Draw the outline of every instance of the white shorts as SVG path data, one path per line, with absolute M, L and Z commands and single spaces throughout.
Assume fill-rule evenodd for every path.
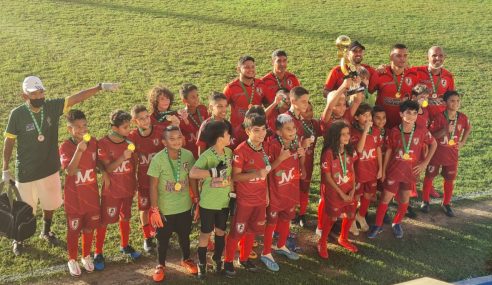
M 16 181 L 16 185 L 23 201 L 30 205 L 33 209 L 33 213 L 35 214 L 37 209 L 38 199 L 42 210 L 54 210 L 60 207 L 63 202 L 61 190 L 61 184 L 59 172 L 57 172 L 51 175 L 41 179 L 25 183 L 21 183 Z

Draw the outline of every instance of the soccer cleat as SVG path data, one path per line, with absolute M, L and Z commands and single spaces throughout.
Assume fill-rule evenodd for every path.
M 202 280 L 206 278 L 206 269 L 207 265 L 205 264 L 198 264 L 198 272 L 197 277 Z
M 355 220 L 351 225 L 350 230 L 349 228 L 349 232 L 353 234 L 355 236 L 359 236 L 359 230 L 357 226 Z
M 377 235 L 383 231 L 383 228 L 379 226 L 373 225 L 371 227 L 367 236 L 368 238 L 373 239 L 377 237 Z
M 182 266 L 186 269 L 188 273 L 195 275 L 198 274 L 198 270 L 197 266 L 192 259 L 188 259 L 186 260 L 182 260 L 181 262 L 181 266 Z
M 295 218 L 291 220 L 291 224 L 294 225 L 295 225 L 299 224 L 300 220 L 300 217 L 297 213 Z
M 81 260 L 81 262 L 83 266 L 86 271 L 86 272 L 90 273 L 94 271 L 94 264 L 91 256 L 89 255 L 85 256 L 87 257 L 82 257 Z
M 223 272 L 223 262 L 219 260 L 220 261 L 215 261 L 215 273 L 218 274 L 222 274 Z
M 157 282 L 162 282 L 165 278 L 165 267 L 161 265 L 157 265 L 154 272 L 152 276 L 154 281 Z
M 148 238 L 144 240 L 144 243 L 143 248 L 146 253 L 151 253 L 156 247 L 155 243 L 153 238 Z
M 436 190 L 433 186 L 430 191 L 430 196 L 434 198 L 440 198 L 441 196 Z
M 430 211 L 430 206 L 429 202 L 427 202 L 423 201 L 420 208 L 421 212 L 425 213 L 429 213 Z
M 135 250 L 132 246 L 128 245 L 124 248 L 120 247 L 120 252 L 125 254 L 129 256 L 132 260 L 136 260 L 140 258 L 141 257 L 141 253 Z
M 414 208 L 409 205 L 407 209 L 407 211 L 405 215 L 407 217 L 413 219 L 417 217 L 417 215 L 415 211 L 412 209 Z
M 446 215 L 446 216 L 451 217 L 455 217 L 455 216 L 454 212 L 450 206 L 451 205 L 443 205 L 441 206 L 443 210 Z
M 13 240 L 15 241 L 12 242 L 12 250 L 15 256 L 18 256 L 22 254 L 23 248 L 24 247 L 22 242 Z
M 339 245 L 340 245 L 351 252 L 355 253 L 358 252 L 358 248 L 352 243 L 347 239 L 344 239 L 338 238 L 338 241 Z
M 234 268 L 233 262 L 224 262 L 224 272 L 227 277 L 232 278 L 236 275 L 236 272 Z
M 81 270 L 77 261 L 73 259 L 72 259 L 67 262 L 69 263 L 67 263 L 70 275 L 74 277 L 79 277 L 81 274 Z
M 323 259 L 327 259 L 329 258 L 326 241 L 322 240 L 324 241 L 319 240 L 321 241 L 318 241 L 317 246 L 318 255 Z
M 53 246 L 57 246 L 60 245 L 60 241 L 59 240 L 53 232 L 48 232 L 47 234 L 43 233 L 41 233 L 39 237 L 42 239 L 43 239 L 49 243 L 49 244 Z
M 369 226 L 366 221 L 365 217 L 363 217 L 358 214 L 356 216 L 356 221 L 360 224 L 361 228 L 360 231 L 365 232 L 367 232 L 369 230 Z M 355 222 L 354 223 L 355 225 Z
M 261 255 L 260 259 L 270 271 L 274 271 L 275 272 L 279 271 L 279 265 L 273 260 L 266 256 Z
M 304 228 L 307 227 L 307 221 L 305 215 L 300 215 L 299 218 L 299 223 L 300 227 Z
M 298 254 L 294 252 L 289 250 L 289 249 L 284 246 L 284 247 L 273 251 L 276 253 L 276 254 L 285 256 L 286 257 L 291 260 L 297 260 L 299 259 L 299 255 Z
M 94 257 L 94 267 L 96 271 L 100 271 L 104 270 L 105 266 L 105 260 L 103 254 L 96 254 Z
M 247 271 L 252 272 L 257 272 L 258 270 L 258 269 L 254 263 L 249 259 L 245 261 L 239 261 L 240 265 Z
M 392 227 L 395 238 L 401 239 L 402 237 L 403 239 L 403 230 L 400 224 L 393 224 Z

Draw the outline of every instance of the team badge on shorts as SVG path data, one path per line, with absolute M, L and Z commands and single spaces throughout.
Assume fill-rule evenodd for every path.
M 435 170 L 435 166 L 431 165 L 430 164 L 427 168 L 428 172 L 433 173 Z
M 245 224 L 243 223 L 239 223 L 237 224 L 236 225 L 236 229 L 237 233 L 242 234 L 244 232 L 245 228 Z
M 111 207 L 107 208 L 107 213 L 110 217 L 114 217 L 116 214 L 116 208 L 114 207 Z
M 72 230 L 77 230 L 80 224 L 80 222 L 78 218 L 71 220 L 70 225 Z
M 270 214 L 271 217 L 274 218 L 277 216 L 277 212 L 276 211 L 272 211 Z
M 147 197 L 142 197 L 141 196 L 140 201 L 141 206 L 147 206 L 148 202 L 148 201 Z
M 388 185 L 392 185 L 396 183 L 395 182 L 394 180 L 387 180 Z
M 258 221 L 257 224 L 258 226 L 262 226 L 266 224 L 266 220 L 261 220 L 263 221 Z

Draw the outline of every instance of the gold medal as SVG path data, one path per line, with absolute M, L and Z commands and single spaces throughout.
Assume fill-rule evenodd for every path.
M 43 142 L 45 139 L 44 135 L 40 134 L 39 134 L 37 138 L 39 142 Z
M 403 159 L 406 160 L 410 160 L 410 155 L 407 153 L 406 152 L 403 156 Z
M 132 143 L 130 143 L 127 148 L 127 149 L 131 151 L 135 151 L 135 145 Z
M 401 96 L 401 95 L 398 91 L 395 95 L 396 98 L 400 98 Z
M 425 108 L 428 106 L 428 100 L 424 100 L 422 103 L 422 107 Z
M 227 180 L 223 180 L 222 182 L 222 186 L 227 186 L 228 185 L 228 181 Z
M 452 140 L 449 140 L 448 145 L 452 146 L 456 144 L 455 140 L 454 139 L 450 139 Z
M 83 141 L 88 142 L 91 140 L 91 135 L 87 133 L 83 135 Z
M 182 185 L 178 182 L 177 181 L 174 187 L 175 191 L 177 192 L 181 190 L 182 189 Z

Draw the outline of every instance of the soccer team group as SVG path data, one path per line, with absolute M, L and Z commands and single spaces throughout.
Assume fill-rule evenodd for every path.
M 82 111 L 69 108 L 102 90 L 117 90 L 117 84 L 105 83 L 63 99 L 44 100 L 44 87 L 38 77 L 25 78 L 22 95 L 27 102 L 11 112 L 5 136 L 3 179 L 10 179 L 8 166 L 13 146 L 17 140 L 16 182 L 23 199 L 35 209 L 39 199 L 44 213 L 44 228 L 40 236 L 55 244 L 57 239 L 50 229 L 52 211 L 64 203 L 67 220 L 68 269 L 71 275 L 80 277 L 81 271 L 78 261 L 78 243 L 81 236 L 82 266 L 88 272 L 105 269 L 103 250 L 108 225 L 119 223 L 121 252 L 136 260 L 142 255 L 129 244 L 131 208 L 136 192 L 145 252 L 157 249 L 158 263 L 152 278 L 158 282 L 164 280 L 166 256 L 172 233 L 176 233 L 182 253 L 181 265 L 190 273 L 204 279 L 207 271 L 207 249 L 213 252 L 214 271 L 232 278 L 236 273 L 233 261 L 239 247 L 238 265 L 249 271 L 256 271 L 254 246 L 256 236 L 262 236 L 263 246 L 260 260 L 269 270 L 278 271 L 280 266 L 274 259 L 281 255 L 291 260 L 299 259 L 298 254 L 286 245 L 292 223 L 305 227 L 316 142 L 323 136 L 324 145 L 320 155 L 321 179 L 317 232 L 319 236 L 317 251 L 321 258 L 328 259 L 327 238 L 338 218 L 342 219 L 338 244 L 352 252 L 358 252 L 357 246 L 348 240 L 349 233 L 368 232 L 368 238 L 376 238 L 382 229 L 388 205 L 394 197 L 399 208 L 391 223 L 395 238 L 403 238 L 402 220 L 408 210 L 410 198 L 416 195 L 416 183 L 424 175 L 421 211 L 428 214 L 430 195 L 438 195 L 433 188 L 433 180 L 440 172 L 444 179 L 442 208 L 447 216 L 454 216 L 450 203 L 457 173 L 459 149 L 464 145 L 471 130 L 467 116 L 459 111 L 461 95 L 455 91 L 452 74 L 443 68 L 445 56 L 442 47 L 434 46 L 429 49 L 427 66 L 408 67 L 408 48 L 402 44 L 395 44 L 390 51 L 390 63 L 376 68 L 362 64 L 365 47 L 355 40 L 348 48 L 348 59 L 358 72 L 347 76 L 338 65 L 331 70 L 325 84 L 326 105 L 319 119 L 314 117 L 309 93 L 294 74 L 287 71 L 287 53 L 279 49 L 272 53 L 273 70 L 260 79 L 256 78 L 255 60 L 249 56 L 240 57 L 237 65 L 238 77 L 227 85 L 222 93 L 212 92 L 207 107 L 201 104 L 197 86 L 185 83 L 178 92 L 185 109 L 174 110 L 175 96 L 167 87 L 157 86 L 148 91 L 148 107 L 136 104 L 129 113 L 119 109 L 111 113 L 109 134 L 98 140 L 89 134 L 88 120 Z M 194 220 L 200 222 L 197 265 L 190 256 L 190 234 Z M 58 119 L 65 113 L 70 137 L 58 147 Z M 366 217 L 370 203 L 377 200 L 375 224 L 369 228 Z M 59 171 L 60 163 L 65 175 L 64 197 L 61 196 Z M 14 252 L 20 253 L 23 241 L 14 241 Z M 368 104 L 370 93 L 377 94 L 375 106 Z M 102 189 L 98 190 L 97 173 L 102 173 Z M 94 260 L 90 255 L 95 238 Z

